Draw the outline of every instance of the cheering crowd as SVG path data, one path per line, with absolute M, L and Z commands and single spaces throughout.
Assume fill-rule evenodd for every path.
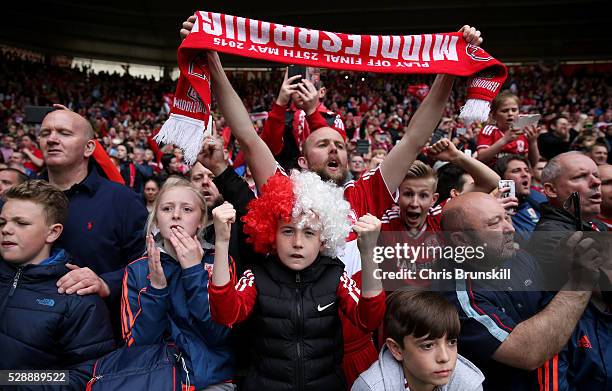
M 173 91 L 173 83 L 34 64 L 6 50 L 0 65 L 10 77 L 0 81 L 0 168 L 0 293 L 3 297 L 0 342 L 7 353 L 0 358 L 0 369 L 69 369 L 70 386 L 44 386 L 50 389 L 114 389 L 253 390 L 603 390 L 612 387 L 612 336 L 609 292 L 612 280 L 607 231 L 612 228 L 612 170 L 609 153 L 612 137 L 612 120 L 607 73 L 540 65 L 512 68 L 505 89 L 492 102 L 489 122 L 465 124 L 457 118 L 466 89 L 454 76 L 418 77 L 326 72 L 313 81 L 278 70 L 265 74 L 225 72 L 217 53 L 206 52 L 215 100 L 215 125 L 191 168 L 183 162 L 183 151 L 175 145 L 158 145 L 153 138 L 169 113 L 167 94 Z M 452 279 L 450 286 L 436 286 L 419 272 L 458 269 L 455 256 L 421 256 L 409 265 L 376 260 L 377 247 L 400 244 L 461 248 L 485 246 L 480 261 L 460 266 L 471 273 L 510 268 L 512 277 L 503 288 L 475 278 Z M 27 105 L 55 105 L 39 124 L 31 123 L 24 113 Z M 375 276 L 411 269 L 421 278 L 390 282 Z M 481 45 L 480 31 L 465 25 L 460 31 L 468 44 Z M 539 123 L 516 127 L 520 114 L 541 114 Z M 189 35 L 194 19 L 184 22 L 181 37 Z

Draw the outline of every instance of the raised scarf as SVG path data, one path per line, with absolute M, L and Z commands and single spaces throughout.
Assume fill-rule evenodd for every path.
M 240 56 L 284 63 L 362 72 L 430 74 L 448 74 L 471 77 L 468 83 L 466 103 L 459 116 L 468 122 L 486 120 L 490 110 L 490 101 L 497 95 L 507 75 L 507 68 L 481 48 L 467 43 L 458 32 L 449 33 L 391 36 L 344 34 L 290 26 L 212 12 L 200 11 L 196 13 L 197 19 L 191 32 L 178 48 L 178 60 L 180 75 L 172 102 L 170 115 L 155 139 L 159 142 L 172 143 L 183 149 L 186 163 L 190 165 L 196 161 L 205 133 L 212 129 L 211 104 L 211 86 L 205 51 L 212 50 Z

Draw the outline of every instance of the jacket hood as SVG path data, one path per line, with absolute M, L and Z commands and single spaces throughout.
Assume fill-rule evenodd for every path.
M 389 349 L 385 343 L 379 354 L 379 360 L 367 371 L 362 376 L 369 383 L 377 378 L 382 377 L 385 391 L 405 391 L 404 382 L 404 375 L 402 365 L 394 358 Z M 481 385 L 485 378 L 482 372 L 472 363 L 461 355 L 458 355 L 455 369 L 449 381 L 446 385 L 439 387 L 439 391 L 461 391 L 482 390 Z

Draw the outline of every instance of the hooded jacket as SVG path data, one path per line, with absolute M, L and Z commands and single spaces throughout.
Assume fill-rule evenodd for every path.
M 85 384 L 90 374 L 86 374 L 82 379 L 79 375 L 84 362 L 98 358 L 113 350 L 115 346 L 107 308 L 101 298 L 96 295 L 83 296 L 62 294 L 57 293 L 56 281 L 69 271 L 64 264 L 70 260 L 65 250 L 55 249 L 49 258 L 36 265 L 18 266 L 0 259 L 0 344 L 3 352 L 0 356 L 0 369 L 70 369 L 70 384 L 76 389 Z
M 350 391 L 407 391 L 404 383 L 405 379 L 403 371 L 402 364 L 394 358 L 388 347 L 384 345 L 379 354 L 379 360 L 374 363 L 370 368 L 360 375 L 353 385 Z M 462 356 L 458 354 L 455 368 L 448 383 L 440 387 L 436 388 L 436 391 L 477 391 L 483 389 L 482 384 L 484 380 L 484 376 L 480 370 L 468 360 Z

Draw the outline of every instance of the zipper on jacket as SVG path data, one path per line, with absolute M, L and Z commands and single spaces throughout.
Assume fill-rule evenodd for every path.
M 301 290 L 301 279 L 299 271 L 296 275 L 296 281 L 295 279 L 297 285 L 296 289 L 297 323 L 296 321 L 297 331 L 296 335 L 297 337 L 297 374 L 296 372 L 297 388 L 298 390 L 302 390 L 304 388 L 303 379 L 304 376 L 302 352 L 303 338 L 302 333 L 303 335 L 303 304 Z
M 97 375 L 90 379 L 86 385 L 86 391 L 91 391 L 94 383 L 95 383 L 105 375 Z
M 7 296 L 11 296 L 13 295 L 15 290 L 17 287 L 18 283 L 22 270 L 22 268 L 18 268 L 17 272 L 14 277 L 12 286 L 9 292 L 9 295 Z

